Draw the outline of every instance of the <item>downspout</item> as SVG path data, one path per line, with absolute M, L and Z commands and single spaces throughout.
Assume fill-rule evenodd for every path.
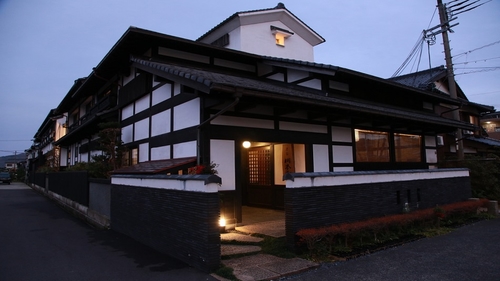
M 215 114 L 197 126 L 197 164 L 200 165 L 201 163 L 201 156 L 200 154 L 201 150 L 200 146 L 201 136 L 201 128 L 207 124 L 208 124 L 213 120 L 231 108 L 238 104 L 240 100 L 241 94 L 235 94 L 235 99 L 232 103 L 225 107 Z

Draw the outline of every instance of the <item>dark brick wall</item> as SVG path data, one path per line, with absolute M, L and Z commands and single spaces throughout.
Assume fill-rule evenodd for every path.
M 290 248 L 294 247 L 296 241 L 295 233 L 299 230 L 305 228 L 318 227 L 347 222 L 355 221 L 392 214 L 401 213 L 408 199 L 411 210 L 434 207 L 438 204 L 446 204 L 465 200 L 471 197 L 470 177 L 453 178 L 379 183 L 338 186 L 328 186 L 305 188 L 286 188 L 285 193 L 285 201 L 286 231 L 287 243 Z
M 215 193 L 208 193 L 161 189 L 115 185 L 111 186 L 111 229 L 124 234 L 160 252 L 177 258 L 198 269 L 209 272 L 217 268 L 220 264 L 220 232 L 218 224 L 219 212 L 219 195 Z
M 84 206 L 89 206 L 89 192 L 88 175 L 87 171 L 73 171 L 69 172 L 63 172 L 47 173 L 48 183 L 48 189 L 53 192 L 78 203 Z

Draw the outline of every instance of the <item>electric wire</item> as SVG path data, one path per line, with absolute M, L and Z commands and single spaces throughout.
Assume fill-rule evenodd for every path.
M 492 43 L 490 43 L 488 44 L 471 50 L 461 53 L 458 54 L 453 57 L 456 58 L 457 58 L 461 56 L 466 55 L 471 53 L 482 49 L 488 47 L 492 46 L 496 44 L 500 43 L 500 40 Z

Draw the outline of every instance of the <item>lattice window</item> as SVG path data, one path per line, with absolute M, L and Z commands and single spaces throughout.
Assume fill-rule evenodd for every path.
M 249 183 L 259 185 L 271 185 L 272 181 L 271 177 L 272 175 L 271 171 L 272 167 L 271 162 L 271 151 L 269 147 L 263 148 L 255 148 L 249 150 Z

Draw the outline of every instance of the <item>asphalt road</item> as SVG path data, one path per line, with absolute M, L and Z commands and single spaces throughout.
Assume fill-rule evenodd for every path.
M 19 280 L 49 280 L 53 281 L 62 280 L 155 280 L 215 280 L 214 278 L 189 266 L 184 263 L 156 252 L 140 244 L 129 238 L 114 232 L 96 229 L 73 217 L 48 199 L 21 183 L 14 183 L 10 185 L 0 184 L 0 280 L 14 281 Z
M 492 220 L 483 221 L 459 228 L 448 234 L 436 237 L 423 239 L 403 245 L 344 262 L 332 263 L 325 264 L 318 269 L 288 278 L 289 281 L 324 280 L 333 280 L 340 281 L 349 280 L 366 281 L 370 280 L 401 281 L 419 280 L 424 281 L 471 281 L 475 280 L 486 281 L 500 281 L 500 218 Z

